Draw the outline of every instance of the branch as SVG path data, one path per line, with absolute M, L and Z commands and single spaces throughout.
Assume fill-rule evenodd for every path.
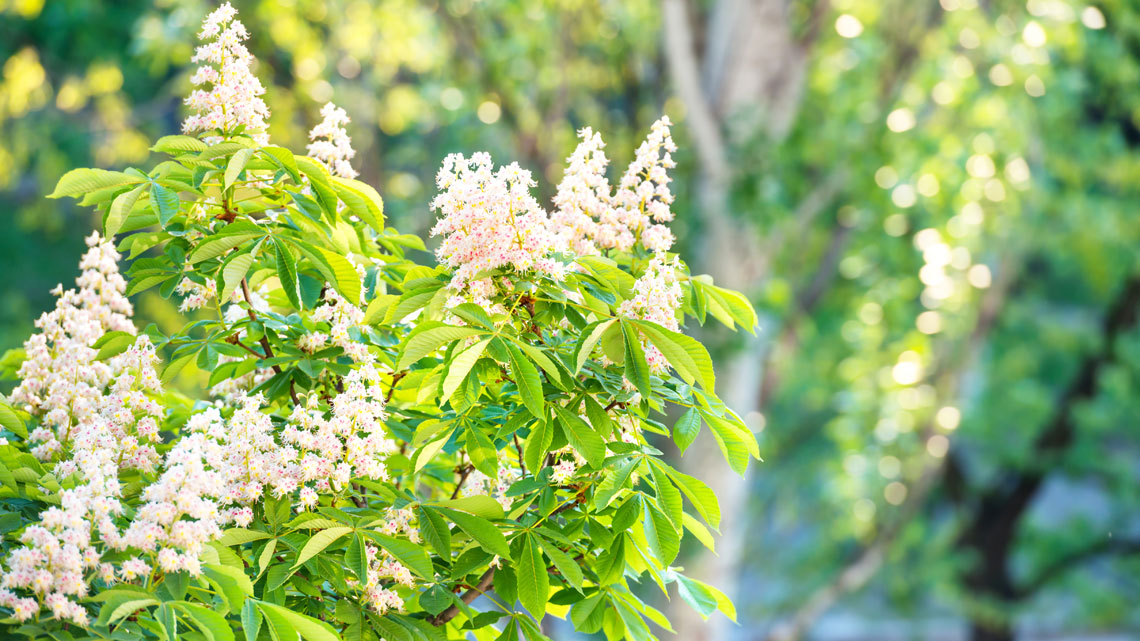
M 247 311 L 249 318 L 253 321 L 258 321 L 258 317 L 253 307 L 250 290 L 246 278 L 242 277 L 241 286 L 244 298 L 248 306 Z M 265 333 L 263 331 L 260 341 L 265 353 L 265 358 L 269 359 L 275 356 Z M 294 382 L 290 379 L 289 390 L 289 394 L 294 405 L 300 405 L 299 399 L 296 393 Z M 283 372 L 279 366 L 273 364 L 272 369 L 277 374 Z
M 712 182 L 723 186 L 729 174 L 725 147 L 718 120 L 704 94 L 700 80 L 699 63 L 690 22 L 687 2 L 683 0 L 665 0 L 662 9 L 665 49 L 668 65 L 678 93 L 686 107 L 686 120 L 691 131 L 700 165 Z M 720 212 L 704 212 L 718 216 Z
M 1096 557 L 1106 555 L 1123 555 L 1140 554 L 1140 539 L 1115 539 L 1110 536 L 1087 547 L 1072 551 L 1047 565 L 1032 579 L 1016 590 L 1017 595 L 1022 598 L 1030 596 L 1073 567 Z
M 477 585 L 471 588 L 459 597 L 462 602 L 468 605 L 491 587 L 495 573 L 495 567 L 490 567 L 481 577 Z M 438 615 L 429 620 L 433 626 L 440 626 L 455 618 L 461 611 L 458 605 L 452 605 Z

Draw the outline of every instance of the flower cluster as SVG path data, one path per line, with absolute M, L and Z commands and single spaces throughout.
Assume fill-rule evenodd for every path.
M 372 363 L 375 359 L 365 344 L 354 340 L 350 333 L 353 328 L 358 328 L 364 324 L 365 311 L 351 303 L 332 289 L 327 289 L 323 297 L 326 304 L 316 308 L 311 319 L 320 323 L 327 323 L 330 328 L 327 335 L 322 332 L 309 333 L 299 339 L 298 345 L 302 350 L 312 353 L 324 347 L 326 340 L 330 339 L 335 346 L 342 348 L 347 355 L 357 363 Z
M 651 251 L 668 251 L 675 239 L 665 224 L 674 218 L 670 207 L 673 201 L 667 170 L 675 166 L 671 155 L 676 149 L 671 137 L 669 117 L 663 117 L 652 125 L 650 134 L 637 150 L 636 156 L 623 175 L 616 191 L 612 189 L 605 173 L 608 162 L 603 150 L 604 144 L 600 135 L 589 128 L 579 131 L 581 141 L 568 160 L 568 167 L 560 184 L 554 201 L 556 209 L 551 218 L 562 241 L 578 255 L 595 254 L 600 249 L 630 250 L 638 244 Z
M 344 391 L 332 399 L 332 416 L 326 418 L 318 406 L 316 395 L 309 397 L 309 407 L 295 407 L 282 434 L 282 440 L 297 451 L 297 481 L 318 491 L 342 491 L 353 478 L 387 479 L 386 457 L 397 450 L 396 445 L 387 435 L 383 423 L 387 416 L 380 373 L 372 363 L 364 363 L 343 378 Z M 317 495 L 305 492 L 302 497 L 302 506 L 311 507 Z
M 254 58 L 242 43 L 249 36 L 243 24 L 235 19 L 236 11 L 228 1 L 210 14 L 204 22 L 198 38 L 204 42 L 198 47 L 192 61 L 201 64 L 190 80 L 196 86 L 209 85 L 209 89 L 195 89 L 185 102 L 195 112 L 182 123 L 184 133 L 219 131 L 226 135 L 240 128 L 260 144 L 268 143 L 267 126 L 269 111 L 262 97 L 266 90 L 250 69 Z
M 551 222 L 562 243 L 578 256 L 598 254 L 598 248 L 595 241 L 600 235 L 600 220 L 610 212 L 611 187 L 605 173 L 609 162 L 603 150 L 605 145 L 600 134 L 587 127 L 578 132 L 581 142 L 567 160 L 567 167 L 554 199 L 555 210 L 551 213 Z M 616 237 L 616 232 L 607 230 L 607 238 Z M 631 234 L 623 230 L 628 236 L 629 245 L 633 244 Z M 606 247 L 616 246 L 612 241 Z
M 345 110 L 330 102 L 321 108 L 322 121 L 309 132 L 310 143 L 307 148 L 309 155 L 323 162 L 333 175 L 345 178 L 355 178 L 358 174 L 349 162 L 356 155 L 345 127 L 350 120 Z
M 676 274 L 681 267 L 678 258 L 668 259 L 663 251 L 653 255 L 645 272 L 634 284 L 634 297 L 622 302 L 618 312 L 625 317 L 653 322 L 673 331 L 680 330 L 677 315 L 682 303 L 682 290 Z M 645 354 L 651 370 L 658 373 L 665 371 L 668 367 L 668 362 L 660 351 L 651 344 L 645 344 Z
M 133 309 L 124 293 L 126 284 L 117 267 L 118 256 L 112 244 L 93 234 L 85 240 L 89 248 L 79 263 L 82 273 L 76 281 L 78 288 L 63 293 L 61 285 L 54 292 L 59 297 L 55 309 L 42 315 L 35 323 L 39 331 L 23 344 L 27 356 L 18 373 L 22 383 L 12 392 L 11 401 L 41 419 L 41 428 L 55 432 L 54 436 L 41 438 L 40 458 L 45 458 L 60 447 L 60 443 L 67 440 L 70 429 L 96 412 L 103 390 L 114 374 L 109 364 L 94 360 L 98 352 L 90 346 L 108 331 L 124 331 L 132 334 L 137 331 L 130 319 Z
M 154 446 L 159 440 L 157 420 L 163 416 L 162 408 L 153 398 L 161 389 L 154 366 L 158 359 L 148 338 L 144 335 L 109 364 L 114 377 L 108 392 L 95 397 L 93 411 L 69 427 L 62 439 L 41 425 L 28 439 L 45 443 L 36 449 L 42 455 L 61 456 L 55 467 L 55 476 L 70 487 L 60 492 L 60 506 L 51 506 L 40 514 L 40 522 L 25 529 L 20 540 L 24 547 L 14 549 L 9 558 L 9 568 L 0 579 L 0 605 L 12 607 L 19 617 L 29 618 L 41 609 L 17 596 L 16 589 L 30 590 L 56 618 L 85 623 L 86 611 L 75 601 L 89 593 L 88 572 L 95 570 L 106 583 L 115 579 L 112 565 L 103 563 L 99 543 L 119 550 L 126 546 L 114 520 L 122 515 L 120 469 L 133 469 L 152 473 L 160 461 Z
M 519 272 L 536 271 L 561 280 L 564 272 L 564 265 L 550 256 L 560 249 L 557 237 L 551 230 L 548 216 L 531 194 L 534 183 L 530 173 L 514 163 L 494 170 L 489 153 L 476 153 L 470 159 L 458 154 L 448 155 L 437 176 L 437 186 L 441 191 L 431 203 L 441 216 L 430 234 L 445 237 L 436 253 L 440 261 L 454 268 L 453 287 L 460 290 L 479 273 L 507 266 Z

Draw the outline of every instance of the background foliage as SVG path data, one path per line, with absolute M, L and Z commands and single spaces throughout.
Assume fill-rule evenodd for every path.
M 1137 630 L 1138 467 L 1137 221 L 1133 208 L 1140 165 L 1140 12 L 1128 2 L 901 0 L 702 2 L 321 2 L 239 2 L 269 90 L 274 141 L 297 148 L 319 105 L 332 97 L 349 111 L 363 177 L 384 193 L 390 217 L 406 232 L 430 226 L 431 175 L 446 152 L 479 148 L 519 160 L 552 182 L 583 123 L 605 131 L 612 150 L 626 150 L 662 110 L 679 123 L 677 236 L 705 256 L 705 269 L 749 292 L 762 314 L 760 340 L 723 339 L 722 353 L 741 355 L 734 395 L 749 400 L 767 463 L 753 471 L 740 520 L 724 531 L 747 533 L 706 568 L 741 570 L 740 638 L 828 633 L 851 618 L 926 621 L 987 639 L 1046 631 Z M 11 220 L 0 243 L 3 269 L 0 346 L 18 345 L 56 282 L 70 282 L 83 233 L 94 224 L 74 207 L 41 198 L 67 167 L 118 167 L 147 160 L 147 141 L 176 128 L 186 90 L 191 39 L 206 2 L 6 1 L 0 24 L 0 197 Z M 746 48 L 718 50 L 725 12 L 767 17 L 760 58 Z M 141 316 L 176 330 L 171 307 L 146 293 L 138 301 Z M 729 241 L 749 247 L 746 259 L 718 266 Z M 693 63 L 708 110 L 686 83 L 686 63 Z M 709 174 L 719 156 L 727 177 Z

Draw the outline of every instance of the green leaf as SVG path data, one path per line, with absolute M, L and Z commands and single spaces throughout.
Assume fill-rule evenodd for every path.
M 651 458 L 651 474 L 656 492 L 657 505 L 666 515 L 677 530 L 682 530 L 683 499 L 679 490 L 668 477 L 664 470 L 653 464 Z
M 278 543 L 278 539 L 272 539 L 263 548 L 258 561 L 258 576 L 265 572 L 269 565 L 273 561 L 276 548 Z
M 414 461 L 413 472 L 418 472 L 435 458 L 439 452 L 448 442 L 450 438 L 440 438 L 423 446 L 416 455 Z
M 450 528 L 435 509 L 417 505 L 416 510 L 420 533 L 439 555 L 446 559 L 450 558 L 451 540 Z
M 368 569 L 368 561 L 366 552 L 365 543 L 361 534 L 355 533 L 346 550 L 344 558 L 346 567 L 352 571 L 362 583 L 366 583 L 368 579 L 367 571 Z M 419 531 L 423 532 L 422 524 Z
M 212 563 L 206 563 L 203 568 L 208 575 L 212 574 L 226 577 L 232 580 L 236 585 L 246 596 L 251 597 L 254 595 L 254 587 L 249 577 L 241 570 L 232 566 Z
M 605 457 L 606 447 L 601 438 L 587 422 L 583 421 L 577 414 L 555 404 L 553 408 L 556 413 L 570 443 L 594 469 L 601 469 Z
M 699 433 L 701 426 L 701 418 L 696 408 L 689 408 L 683 413 L 674 426 L 672 436 L 679 449 L 684 453 L 687 449 L 695 440 Z
M 366 531 L 365 535 L 374 540 L 401 563 L 414 573 L 424 579 L 432 579 L 434 572 L 430 558 L 423 548 L 409 541 L 396 538 L 372 531 Z
M 527 534 L 516 567 L 516 573 L 519 600 L 535 619 L 541 621 L 544 615 L 549 591 L 549 578 L 546 566 L 539 548 L 536 544 L 534 535 Z
M 397 370 L 404 370 L 428 354 L 447 344 L 472 336 L 486 334 L 487 332 L 476 328 L 439 325 L 411 334 L 407 341 L 397 366 Z
M 554 428 L 550 421 L 540 420 L 532 428 L 524 448 L 524 461 L 531 475 L 537 475 L 548 452 L 553 439 Z
M 378 232 L 384 232 L 384 209 L 383 202 L 380 196 L 370 185 L 357 180 L 333 176 L 331 176 L 332 185 L 338 196 L 346 205 L 350 211 Z
M 105 334 L 94 343 L 92 347 L 98 350 L 94 360 L 100 361 L 112 358 L 124 352 L 138 340 L 135 335 L 122 331 L 113 331 Z
M 313 535 L 306 543 L 299 554 L 297 560 L 292 567 L 295 569 L 303 564 L 307 561 L 321 552 L 334 542 L 345 535 L 353 531 L 351 527 L 335 527 L 320 531 Z
M 317 619 L 293 611 L 281 606 L 261 601 L 257 604 L 272 625 L 279 626 L 285 630 L 285 626 L 280 626 L 281 622 L 286 624 L 288 630 L 293 631 L 306 641 L 341 641 L 332 626 Z M 291 641 L 293 637 L 284 636 Z
M 443 385 L 443 398 L 450 398 L 470 372 L 475 363 L 482 355 L 491 339 L 484 339 L 471 346 L 453 358 L 448 366 Z
M 264 532 L 240 528 L 231 528 L 224 531 L 222 536 L 218 542 L 223 546 L 227 547 L 263 539 L 270 538 L 272 536 Z
M 641 344 L 639 335 L 634 325 L 622 321 L 622 330 L 624 335 L 625 349 L 625 376 L 638 390 L 644 398 L 649 398 L 651 394 L 649 367 Z
M 577 374 L 589 359 L 595 347 L 602 336 L 618 319 L 610 319 L 610 320 L 597 323 L 591 327 L 587 327 L 588 332 L 584 331 L 582 338 L 576 347 L 575 369 L 573 373 Z
M 459 511 L 450 509 L 442 509 L 441 511 L 482 547 L 487 551 L 506 559 L 510 559 L 510 550 L 505 537 L 495 525 L 483 518 Z
M 679 551 L 680 539 L 679 535 L 666 515 L 649 501 L 643 501 L 643 522 L 645 535 L 653 554 L 662 565 L 667 567 L 676 557 Z
M 211 609 L 195 604 L 182 601 L 174 603 L 187 614 L 204 634 L 209 641 L 234 641 L 235 637 L 232 630 L 224 617 Z
M 571 586 L 582 593 L 584 577 L 580 567 L 570 554 L 560 549 L 553 543 L 540 536 L 535 535 L 535 539 L 540 543 L 542 549 L 550 558 L 554 565 Z
M 504 511 L 501 505 L 494 499 L 486 495 L 474 495 L 460 498 L 433 501 L 432 505 L 460 510 L 488 519 L 498 520 L 504 517 Z
M 722 453 L 732 469 L 739 475 L 743 476 L 748 466 L 750 455 L 759 459 L 758 446 L 755 437 L 746 427 L 738 426 L 734 421 L 720 417 L 708 412 L 702 412 L 703 419 L 708 425 Z
M 143 182 L 145 179 L 139 176 L 121 172 L 87 168 L 83 168 L 70 171 L 60 178 L 53 192 L 47 198 L 74 197 L 96 191 L 133 185 Z
M 100 625 L 111 625 L 139 610 L 159 603 L 155 598 L 145 598 L 135 599 L 118 597 L 108 601 L 101 609 L 98 620 Z
M 679 595 L 705 619 L 713 612 L 719 609 L 732 621 L 736 622 L 736 613 L 731 601 L 723 592 L 708 584 L 695 579 L 676 574 L 675 576 Z
M 177 192 L 166 188 L 157 183 L 152 183 L 150 187 L 150 198 L 151 206 L 158 218 L 161 227 L 165 228 L 170 221 L 180 212 L 180 199 Z
M 524 404 L 533 415 L 539 418 L 544 416 L 545 401 L 542 386 L 542 381 L 537 369 L 532 362 L 525 357 L 516 345 L 507 343 L 513 377 Z
M 12 433 L 18 435 L 23 439 L 27 439 L 28 435 L 25 423 L 11 406 L 4 403 L 0 402 L 0 426 Z
M 298 310 L 304 309 L 301 297 L 300 284 L 297 272 L 296 260 L 289 248 L 275 238 L 273 242 L 277 274 L 283 290 L 291 305 Z
M 239 221 L 230 224 L 214 235 L 203 239 L 195 249 L 189 255 L 188 262 L 194 264 L 217 257 L 249 240 L 267 235 L 267 231 L 255 224 L 247 221 Z
M 302 184 L 298 166 L 293 153 L 287 149 L 275 146 L 262 147 L 260 151 L 273 162 L 282 168 L 288 173 L 295 184 L 300 185 Z
M 704 389 L 711 391 L 715 390 L 715 374 L 710 356 L 704 346 L 698 341 L 688 336 L 645 321 L 633 321 L 658 349 L 685 381 L 691 384 L 697 380 Z
M 291 238 L 285 238 L 292 244 L 314 265 L 319 273 L 347 300 L 354 305 L 359 305 L 362 287 L 360 278 L 354 266 L 341 254 Z
M 104 237 L 113 238 L 120 230 L 143 191 L 145 185 L 139 185 L 118 195 L 112 202 L 104 222 Z
M 721 513 L 716 493 L 703 481 L 679 471 L 661 462 L 655 462 L 657 467 L 665 471 L 669 477 L 680 489 L 693 505 L 702 518 L 714 528 L 719 528 Z
M 223 189 L 228 190 L 238 179 L 240 175 L 253 155 L 256 150 L 247 148 L 237 150 L 230 159 L 225 170 Z
M 246 276 L 254 261 L 254 257 L 252 253 L 241 253 L 230 256 L 222 269 L 222 291 L 218 298 L 221 301 L 229 301 L 231 296 L 239 284 Z
M 170 135 L 159 138 L 150 149 L 156 152 L 172 154 L 187 153 L 195 153 L 203 151 L 208 147 L 205 143 L 198 139 L 190 136 L 182 135 Z
M 241 626 L 245 635 L 246 641 L 256 641 L 262 624 L 263 618 L 257 607 L 257 603 L 252 600 L 247 600 L 243 606 L 241 614 Z
M 584 400 L 587 416 L 591 425 L 596 432 L 604 439 L 608 438 L 613 432 L 613 424 L 608 414 L 600 404 L 592 397 L 587 395 Z

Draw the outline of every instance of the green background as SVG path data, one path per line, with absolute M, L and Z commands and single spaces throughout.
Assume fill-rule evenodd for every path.
M 728 519 L 718 558 L 690 555 L 684 565 L 736 595 L 742 625 L 679 623 L 680 639 L 1065 638 L 1140 634 L 1140 269 L 1140 8 L 1129 2 L 924 0 L 516 1 L 237 1 L 272 109 L 271 139 L 297 149 L 328 99 L 348 110 L 361 178 L 378 187 L 395 227 L 424 235 L 432 223 L 433 175 L 447 152 L 488 150 L 498 162 L 517 160 L 540 177 L 537 193 L 548 203 L 580 126 L 602 131 L 612 163 L 620 167 L 662 112 L 677 122 L 676 233 L 688 262 L 752 297 L 762 320 L 758 339 L 691 328 L 711 343 L 724 367 L 722 395 L 757 429 L 765 458 L 743 482 L 702 462 L 700 448 L 687 464 L 718 487 Z M 83 237 L 97 225 L 92 212 L 42 198 L 68 168 L 118 168 L 147 162 L 149 142 L 180 127 L 196 29 L 212 5 L 196 1 L 118 2 L 0 0 L 0 350 L 19 346 L 52 299 L 47 290 L 74 279 Z M 179 328 L 176 305 L 150 292 L 136 301 L 141 321 Z

